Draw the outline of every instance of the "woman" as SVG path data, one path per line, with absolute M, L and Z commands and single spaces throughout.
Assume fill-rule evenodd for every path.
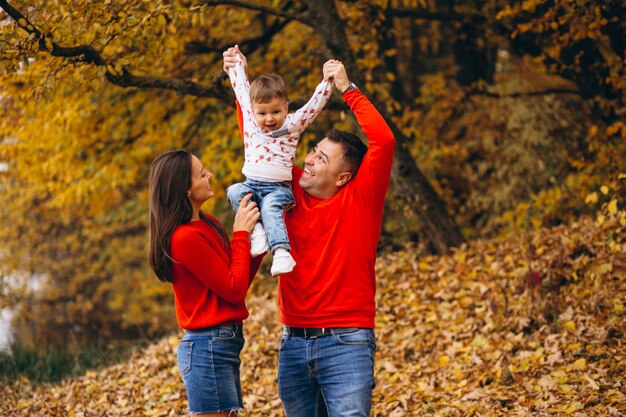
M 149 257 L 151 266 L 160 280 L 173 283 L 177 321 L 186 332 L 178 347 L 178 364 L 187 392 L 190 414 L 206 416 L 228 415 L 242 408 L 239 368 L 240 362 L 239 355 L 243 345 L 242 321 L 249 316 L 244 301 L 251 282 L 259 267 L 263 257 L 250 258 L 249 234 L 260 216 L 258 208 L 254 202 L 249 202 L 250 194 L 241 202 L 234 220 L 232 243 L 230 242 L 224 229 L 214 217 L 200 211 L 201 205 L 214 195 L 209 183 L 212 174 L 205 169 L 197 157 L 184 150 L 175 150 L 159 155 L 152 164 L 149 179 L 150 243 Z

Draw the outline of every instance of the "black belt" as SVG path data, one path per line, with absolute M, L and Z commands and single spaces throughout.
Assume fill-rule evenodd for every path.
M 243 329 L 242 325 L 230 324 L 222 324 L 218 325 L 204 328 L 194 329 L 187 329 L 185 333 L 199 333 L 208 332 L 221 329 L 233 331 L 232 332 L 237 335 L 243 335 Z
M 337 334 L 348 333 L 353 332 L 359 330 L 359 328 L 353 327 L 347 328 L 343 327 L 331 328 L 302 328 L 286 326 L 285 327 L 289 335 L 300 337 L 310 338 L 314 338 Z

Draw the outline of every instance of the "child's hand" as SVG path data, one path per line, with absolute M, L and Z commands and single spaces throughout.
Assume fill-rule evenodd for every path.
M 323 81 L 333 81 L 332 78 L 327 73 L 329 65 L 330 65 L 339 61 L 333 60 L 335 59 L 331 59 L 327 61 L 326 61 L 323 66 Z
M 333 81 L 336 88 L 341 92 L 348 88 L 350 82 L 346 72 L 344 66 L 341 61 L 335 60 L 330 60 L 325 63 L 323 68 L 324 76 L 324 81 Z
M 238 231 L 247 231 L 250 233 L 254 227 L 260 216 L 259 208 L 255 202 L 249 201 L 252 197 L 252 192 L 243 197 L 236 213 L 233 228 L 233 232 Z
M 247 66 L 247 59 L 239 49 L 238 45 L 227 49 L 223 54 L 223 68 L 225 72 L 228 72 L 228 68 L 231 68 L 235 66 L 237 62 L 237 56 L 238 54 L 241 58 L 245 69 Z

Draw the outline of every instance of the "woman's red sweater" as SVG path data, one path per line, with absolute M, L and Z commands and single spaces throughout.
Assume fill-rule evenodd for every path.
M 250 259 L 249 233 L 245 231 L 233 232 L 231 247 L 224 247 L 220 237 L 216 231 L 202 219 L 181 225 L 175 229 L 171 241 L 172 269 L 176 314 L 179 326 L 185 329 L 198 329 L 223 324 L 241 324 L 248 314 L 245 302 L 246 293 L 261 263 L 263 256 Z M 215 217 L 209 216 L 215 221 Z

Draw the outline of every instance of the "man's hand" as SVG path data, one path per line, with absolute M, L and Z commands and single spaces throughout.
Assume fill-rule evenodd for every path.
M 244 68 L 247 68 L 247 59 L 239 49 L 238 44 L 233 47 L 229 48 L 223 52 L 223 67 L 224 71 L 228 73 L 228 68 L 234 67 L 237 61 L 237 55 L 239 55 L 243 62 Z
M 335 86 L 339 91 L 341 93 L 347 89 L 350 84 L 345 68 L 341 61 L 335 60 L 330 60 L 325 63 L 323 67 L 324 79 L 326 81 L 333 81 Z

